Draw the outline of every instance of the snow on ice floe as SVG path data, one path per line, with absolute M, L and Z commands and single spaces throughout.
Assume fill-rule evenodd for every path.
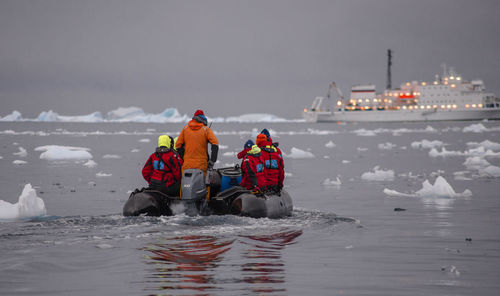
M 34 149 L 36 151 L 45 151 L 40 154 L 40 159 L 45 159 L 51 161 L 79 160 L 86 160 L 91 159 L 94 157 L 87 151 L 91 150 L 89 148 L 79 147 L 66 146 L 52 145 L 48 145 L 44 146 L 40 146 Z
M 101 112 L 97 111 L 87 115 L 69 116 L 60 115 L 52 110 L 41 112 L 38 117 L 33 119 L 23 118 L 21 112 L 14 111 L 10 114 L 0 118 L 0 121 L 28 121 L 51 122 L 131 122 L 154 123 L 172 123 L 187 122 L 193 117 L 187 114 L 181 115 L 176 108 L 167 108 L 163 111 L 159 113 L 147 113 L 140 107 L 130 106 L 132 107 L 120 107 L 114 110 L 107 112 L 104 117 Z M 255 113 L 251 114 L 245 114 L 238 116 L 233 116 L 225 118 L 221 117 L 207 118 L 211 122 L 240 122 L 244 123 L 253 122 L 302 122 L 302 119 L 285 119 L 272 114 L 260 113 Z
M 327 148 L 332 148 L 336 147 L 336 144 L 332 141 L 330 141 L 326 143 L 325 146 Z
M 22 147 L 18 147 L 19 152 L 18 150 L 18 152 L 15 152 L 12 154 L 20 157 L 26 157 L 28 153 L 27 153 L 26 149 Z
M 291 150 L 290 154 L 285 154 L 285 157 L 290 158 L 299 159 L 314 158 L 315 156 L 310 152 L 299 149 L 295 147 L 292 147 Z
M 433 186 L 427 179 L 422 184 L 422 188 L 414 193 L 406 194 L 408 193 L 403 193 L 393 190 L 386 188 L 382 191 L 389 196 L 408 197 L 425 197 L 429 198 L 444 197 L 472 197 L 472 192 L 468 189 L 467 189 L 461 193 L 456 193 L 450 184 L 442 176 L 438 176 Z
M 44 202 L 41 198 L 36 195 L 36 190 L 32 188 L 31 184 L 26 184 L 19 198 L 17 203 L 13 204 L 0 199 L 0 220 L 14 220 L 42 216 L 46 215 L 46 210 Z
M 375 166 L 377 167 L 374 167 L 373 172 L 366 172 L 361 175 L 362 180 L 373 181 L 393 181 L 395 176 L 394 171 L 392 170 L 383 170 L 379 169 L 379 166 Z
M 435 140 L 431 141 L 424 139 L 421 141 L 415 141 L 411 143 L 411 147 L 414 149 L 427 149 L 438 148 L 444 146 L 444 143 L 441 141 Z
M 388 142 L 384 143 L 382 143 L 378 144 L 378 149 L 383 150 L 391 150 L 397 146 L 398 145 Z

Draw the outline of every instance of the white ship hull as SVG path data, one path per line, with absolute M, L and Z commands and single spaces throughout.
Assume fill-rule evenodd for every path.
M 446 121 L 469 120 L 500 119 L 500 108 L 482 108 L 473 110 L 438 110 L 434 111 L 424 110 L 383 110 L 361 111 L 336 111 L 332 112 L 324 111 L 312 111 L 308 110 L 303 113 L 304 119 L 308 122 L 389 122 L 416 121 Z

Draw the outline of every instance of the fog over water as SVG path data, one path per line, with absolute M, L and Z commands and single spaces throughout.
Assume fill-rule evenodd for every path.
M 488 89 L 500 95 L 500 84 L 498 80 L 500 41 L 497 35 L 500 24 L 498 1 L 431 0 L 405 1 L 281 1 L 85 1 L 63 0 L 29 1 L 5 0 L 0 2 L 0 95 L 1 117 L 18 109 L 25 117 L 34 118 L 41 112 L 51 110 L 66 115 L 81 115 L 96 111 L 107 112 L 118 107 L 138 106 L 151 113 L 158 113 L 169 107 L 176 107 L 182 115 L 202 107 L 210 116 L 223 116 L 253 113 L 268 113 L 287 118 L 296 118 L 315 96 L 325 95 L 329 81 L 334 81 L 347 94 L 352 84 L 375 83 L 379 92 L 385 87 L 386 49 L 394 49 L 393 86 L 411 80 L 432 80 L 443 62 L 453 67 L 466 79 L 482 78 Z

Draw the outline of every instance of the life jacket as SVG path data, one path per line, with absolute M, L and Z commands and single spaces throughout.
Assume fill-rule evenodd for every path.
M 264 160 L 263 160 L 260 148 L 255 144 L 247 153 L 244 157 L 242 163 L 241 167 L 242 173 L 242 180 L 239 185 L 248 189 L 252 189 L 256 187 L 265 188 L 266 184 L 266 179 L 264 169 Z
M 149 183 L 153 183 L 157 186 L 163 186 L 168 187 L 176 183 L 180 183 L 181 179 L 181 169 L 183 162 L 179 155 L 171 149 L 164 147 L 160 147 L 156 149 L 155 153 L 151 154 L 142 170 L 142 174 L 145 180 Z
M 261 153 L 264 161 L 265 169 L 264 169 L 266 180 L 266 187 L 273 187 L 277 186 L 281 189 L 283 187 L 284 175 L 284 164 L 282 156 L 275 147 L 271 145 L 267 145 L 261 148 Z

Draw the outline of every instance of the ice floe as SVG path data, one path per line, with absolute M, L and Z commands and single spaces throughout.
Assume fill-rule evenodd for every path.
M 325 179 L 322 183 L 323 186 L 336 186 L 338 187 L 342 185 L 342 183 L 339 177 L 335 177 L 337 178 L 334 180 L 330 180 L 329 178 Z
M 462 130 L 463 132 L 467 132 L 480 133 L 488 131 L 488 130 L 483 124 L 479 123 L 475 124 L 473 124 L 463 128 Z
M 334 142 L 330 141 L 326 143 L 325 146 L 327 148 L 332 148 L 336 147 L 336 144 Z
M 97 166 L 97 163 L 91 159 L 88 160 L 88 161 L 83 164 L 83 165 L 87 167 L 92 168 Z
M 424 139 L 421 141 L 415 141 L 411 143 L 411 147 L 414 149 L 429 149 L 441 147 L 445 144 L 441 141 L 435 140 L 431 141 Z
M 27 153 L 26 149 L 22 147 L 18 147 L 18 149 L 19 151 L 12 154 L 20 157 L 26 157 L 28 153 Z
M 444 148 L 446 147 L 442 147 L 441 151 L 439 151 L 435 148 L 432 148 L 429 152 L 429 156 L 432 157 L 437 157 L 460 156 L 469 156 L 492 157 L 500 157 L 500 152 L 495 152 L 489 149 L 487 150 L 482 146 L 478 146 L 480 147 L 470 149 L 462 152 L 463 151 L 449 151 Z
M 493 142 L 488 140 L 485 140 L 479 143 L 477 142 L 467 142 L 467 146 L 473 148 L 484 147 L 485 149 L 494 150 L 500 150 L 500 143 Z
M 398 145 L 388 142 L 384 143 L 382 143 L 378 144 L 378 149 L 383 150 L 391 150 L 397 146 Z
M 223 155 L 225 157 L 232 157 L 236 156 L 237 153 L 235 152 L 224 152 Z
M 23 165 L 27 163 L 27 161 L 21 160 L 14 160 L 12 163 L 16 165 Z
M 97 173 L 96 172 L 96 177 L 109 177 L 113 175 L 110 173 L 105 173 L 101 171 Z
M 40 159 L 45 159 L 51 161 L 78 160 L 86 160 L 91 159 L 94 157 L 87 151 L 91 150 L 89 148 L 79 147 L 66 146 L 52 145 L 45 146 L 40 146 L 34 149 L 37 151 L 45 151 L 40 154 Z
M 295 147 L 292 147 L 291 150 L 290 154 L 286 154 L 284 155 L 288 158 L 300 159 L 309 158 L 314 158 L 315 156 L 310 152 L 299 149 Z
M 393 181 L 395 176 L 394 171 L 392 170 L 385 170 L 379 169 L 379 166 L 377 166 L 373 168 L 373 172 L 364 172 L 361 176 L 362 180 L 373 181 Z
M 393 190 L 386 188 L 383 191 L 386 195 L 391 196 L 414 197 L 425 197 L 429 198 L 444 197 L 468 197 L 472 196 L 472 192 L 468 189 L 467 189 L 461 193 L 456 193 L 450 184 L 442 176 L 438 176 L 435 181 L 433 185 L 426 179 L 422 184 L 422 188 L 414 193 L 403 193 Z
M 26 184 L 19 198 L 17 203 L 13 204 L 0 199 L 0 220 L 14 220 L 26 218 L 42 216 L 46 215 L 46 210 L 44 202 L 41 198 L 36 195 L 36 190 L 32 188 L 31 184 Z

